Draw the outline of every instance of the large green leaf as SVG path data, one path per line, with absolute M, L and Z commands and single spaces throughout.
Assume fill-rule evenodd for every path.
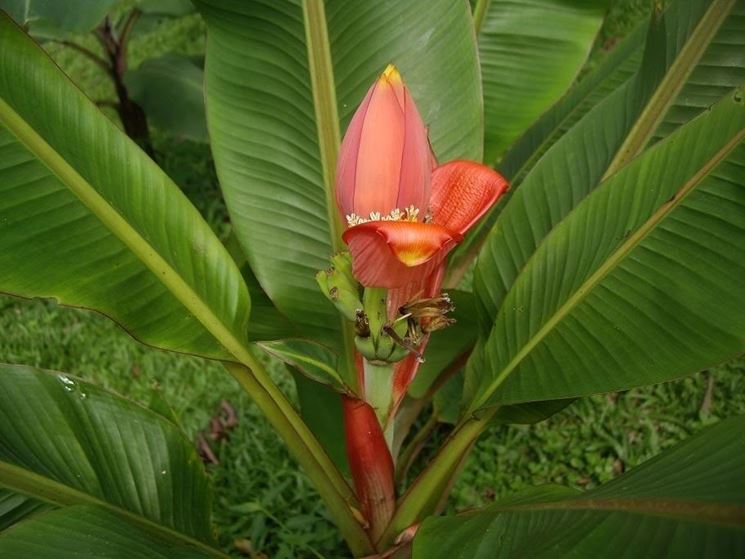
M 586 59 L 602 22 L 608 0 L 480 0 L 475 7 L 475 20 L 479 28 L 478 40 L 483 82 L 485 129 L 484 161 L 493 164 L 509 145 L 517 138 L 549 107 L 563 94 L 575 79 Z
M 745 552 L 745 430 L 745 418 L 737 417 L 720 423 L 605 485 L 585 493 L 558 487 L 547 487 L 501 501 L 482 510 L 450 518 L 432 518 L 425 521 L 418 531 L 413 546 L 413 559 L 484 559 L 521 557 L 542 558 L 567 557 L 704 558 L 741 557 Z
M 187 57 L 173 53 L 168 53 L 160 57 L 147 59 L 136 68 L 125 73 L 124 80 L 130 97 L 143 108 L 151 124 L 175 136 L 201 142 L 207 142 L 207 129 L 204 106 L 203 81 L 203 70 L 195 61 Z
M 201 216 L 169 178 L 77 89 L 38 46 L 4 15 L 0 14 L 0 103 L 0 291 L 27 297 L 52 297 L 67 305 L 91 308 L 110 316 L 138 339 L 158 347 L 223 359 L 231 357 L 222 344 L 238 347 L 245 341 L 249 311 L 249 295 L 237 267 Z
M 547 151 L 518 188 L 501 214 L 480 255 L 474 279 L 474 288 L 484 332 L 488 332 L 500 306 L 527 261 L 552 228 L 560 222 L 607 176 L 616 171 L 640 151 L 652 137 L 658 121 L 673 102 L 691 73 L 710 47 L 718 32 L 724 35 L 739 17 L 735 14 L 729 15 L 735 4 L 734 0 L 681 0 L 673 3 L 665 13 L 653 16 L 641 66 L 636 74 L 597 105 Z M 728 66 L 721 66 L 721 72 L 729 72 Z M 744 3 L 739 0 L 738 9 Z
M 729 16 L 723 24 L 675 100 L 670 106 L 651 141 L 658 141 L 671 133 L 681 125 L 687 122 L 718 101 L 729 91 L 745 83 L 745 2 L 737 0 Z
M 745 346 L 745 282 L 745 116 L 745 92 L 741 89 L 643 154 L 600 185 L 551 231 L 527 262 L 501 307 L 485 347 L 485 366 L 468 368 L 472 409 L 484 405 L 574 397 L 668 380 L 700 369 L 740 353 Z
M 215 555 L 221 555 L 208 546 L 212 540 L 210 517 L 211 494 L 201 462 L 195 450 L 177 427 L 156 413 L 68 375 L 12 365 L 0 365 L 0 486 L 55 507 L 65 508 L 83 505 L 103 509 L 104 516 L 114 514 L 142 530 L 179 545 L 195 546 Z M 36 513 L 32 518 L 9 529 L 0 536 L 0 553 L 4 558 L 14 534 L 28 534 L 23 527 L 44 521 L 49 515 Z M 76 551 L 76 540 L 70 537 L 65 548 Z M 63 514 L 54 517 L 76 521 L 77 514 Z M 28 508 L 33 503 L 17 503 Z M 32 539 L 27 545 L 40 544 Z
M 500 164 L 500 169 L 510 180 L 513 187 L 520 182 L 540 157 L 588 111 L 631 76 L 638 68 L 641 61 L 647 23 L 640 25 L 590 74 L 575 86 L 534 124 L 526 132 L 507 152 Z M 724 22 L 666 114 L 652 141 L 657 141 L 719 100 L 730 90 L 745 82 L 745 3 L 740 1 L 735 4 L 730 15 Z
M 449 257 L 446 284 L 458 284 L 465 272 L 469 269 L 502 210 L 527 173 L 551 146 L 556 142 L 592 108 L 634 74 L 640 64 L 647 27 L 645 22 L 633 32 L 591 73 L 577 84 L 528 129 L 512 146 L 499 163 L 499 171 L 510 181 L 510 190 L 500 203 L 491 209 L 470 231 Z
M 34 517 L 0 536 L 0 553 L 4 559 L 27 559 L 34 558 L 67 559 L 93 558 L 98 559 L 202 559 L 215 556 L 185 542 L 175 542 L 132 523 L 111 511 L 100 507 L 77 505 Z
M 316 271 L 328 267 L 328 257 L 340 248 L 338 218 L 332 190 L 335 156 L 341 134 L 364 94 L 378 74 L 391 62 L 399 67 L 430 129 L 434 150 L 442 161 L 458 157 L 480 159 L 482 135 L 480 78 L 475 45 L 467 3 L 448 0 L 414 2 L 382 1 L 376 2 L 260 0 L 255 2 L 200 0 L 196 3 L 208 23 L 206 78 L 208 124 L 218 174 L 235 229 L 259 282 L 282 313 L 301 326 L 306 334 L 330 344 L 338 344 L 340 320 L 338 313 L 319 291 L 314 278 Z
M 233 259 L 175 184 L 63 76 L 51 60 L 4 15 L 0 15 L 0 52 L 14 55 L 0 57 L 0 229 L 0 290 L 27 296 L 53 296 L 66 304 L 91 307 L 110 315 L 136 336 L 153 345 L 241 363 L 228 365 L 231 372 L 252 396 L 304 466 L 354 550 L 367 550 L 366 536 L 349 508 L 354 498 L 348 485 L 248 345 L 247 322 L 249 311 L 249 292 Z
M 644 50 L 644 42 L 648 28 L 647 22 L 643 22 L 603 60 L 601 64 L 577 84 L 542 116 L 513 144 L 500 163 L 499 169 L 510 181 L 513 188 L 520 183 L 526 174 L 548 149 L 597 104 L 631 77 L 639 68 Z

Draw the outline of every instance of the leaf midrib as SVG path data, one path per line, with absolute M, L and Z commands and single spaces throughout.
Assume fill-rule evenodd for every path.
M 308 57 L 308 66 L 312 90 L 324 187 L 327 216 L 330 232 L 330 244 L 334 254 L 344 250 L 342 235 L 344 227 L 336 207 L 334 184 L 337 157 L 341 139 L 336 90 L 325 9 L 323 0 L 303 0 L 303 17 Z M 336 312 L 343 344 L 342 362 L 347 370 L 345 380 L 353 389 L 357 387 L 354 360 L 354 336 L 350 325 L 340 313 Z
M 674 101 L 729 14 L 736 0 L 713 0 L 706 12 L 701 18 L 676 58 L 638 118 L 603 175 L 601 182 L 620 169 L 640 153 L 652 137 L 659 124 L 664 118 Z
M 686 198 L 700 183 L 737 145 L 745 136 L 745 128 L 735 135 L 716 153 L 666 202 L 662 205 L 617 249 L 605 261 L 594 273 L 575 289 L 573 293 L 543 325 L 536 333 L 532 335 L 517 353 L 482 393 L 482 397 L 471 406 L 471 410 L 477 409 L 485 404 L 508 377 L 545 337 L 593 291 L 595 287 L 623 261 L 625 257 L 641 243 L 649 233 L 683 202 Z
M 576 499 L 500 507 L 496 506 L 489 511 L 494 512 L 548 511 L 555 510 L 584 510 L 618 512 L 623 512 L 669 518 L 675 518 L 694 519 L 701 522 L 739 527 L 745 527 L 745 505 L 700 501 L 670 497 L 625 497 L 598 499 L 587 497 L 581 497 Z
M 84 504 L 98 506 L 111 511 L 150 531 L 158 534 L 171 541 L 196 547 L 213 557 L 221 559 L 229 559 L 227 554 L 183 533 L 100 499 L 92 495 L 13 464 L 0 460 L 0 485 L 9 489 L 60 507 Z
M 473 11 L 473 15 L 474 29 L 477 36 L 482 29 L 483 25 L 491 0 L 477 0 L 476 6 Z

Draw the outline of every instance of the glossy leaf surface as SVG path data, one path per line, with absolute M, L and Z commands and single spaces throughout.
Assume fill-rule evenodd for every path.
M 298 333 L 296 329 L 285 316 L 280 313 L 261 287 L 246 259 L 243 250 L 235 236 L 232 232 L 225 242 L 225 247 L 239 269 L 248 290 L 251 302 L 251 327 L 249 333 L 250 341 L 265 340 L 273 340 L 297 337 Z
M 513 144 L 500 163 L 499 168 L 511 182 L 513 188 L 518 185 L 543 154 L 597 104 L 631 77 L 638 70 L 644 50 L 644 44 L 649 24 L 645 22 L 640 25 L 602 61 L 598 67 L 574 86 L 544 114 Z
M 493 0 L 489 1 L 481 0 L 476 7 L 476 20 L 480 25 L 478 40 L 484 92 L 485 132 L 484 161 L 492 165 L 511 143 L 565 92 L 575 79 L 586 59 L 602 22 L 607 0 Z
M 82 557 L 101 559 L 202 559 L 221 555 L 217 553 L 212 555 L 182 542 L 174 542 L 165 537 L 144 530 L 111 511 L 97 507 L 77 505 L 37 516 L 0 536 L 0 552 L 5 559 L 27 559 L 31 557 L 41 557 L 59 559 L 78 559 Z
M 672 104 L 668 108 L 651 141 L 656 142 L 670 134 L 676 129 L 716 103 L 731 90 L 745 83 L 745 2 L 738 0 L 733 6 L 729 15 L 709 45 L 706 51 Z
M 560 222 L 608 175 L 616 171 L 640 151 L 651 140 L 659 119 L 673 102 L 693 70 L 709 49 L 712 42 L 737 16 L 740 3 L 730 0 L 709 2 L 704 0 L 681 0 L 673 3 L 665 13 L 654 15 L 648 32 L 643 61 L 637 73 L 620 87 L 608 95 L 552 146 L 533 168 L 511 198 L 491 232 L 481 253 L 474 279 L 474 285 L 484 332 L 488 332 L 505 295 L 537 247 L 551 230 Z

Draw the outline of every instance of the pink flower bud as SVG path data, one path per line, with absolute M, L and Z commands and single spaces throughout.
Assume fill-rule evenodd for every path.
M 430 197 L 430 182 L 433 165 L 426 129 L 409 91 L 395 67 L 390 64 L 369 90 L 362 103 L 351 120 L 340 149 L 336 178 L 336 191 L 337 203 L 345 222 L 354 216 L 367 220 L 379 220 L 397 210 L 402 211 L 412 207 L 424 213 Z
M 351 121 L 342 143 L 337 169 L 336 186 L 337 204 L 348 226 L 342 237 L 349 247 L 353 262 L 353 274 L 362 285 L 394 289 L 424 281 L 435 273 L 440 275 L 448 253 L 463 237 L 467 231 L 508 189 L 507 181 L 492 169 L 471 161 L 452 161 L 437 167 L 427 136 L 427 131 L 408 90 L 394 66 L 390 64 L 370 89 Z

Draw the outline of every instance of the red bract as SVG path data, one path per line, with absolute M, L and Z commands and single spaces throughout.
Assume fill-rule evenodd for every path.
M 509 187 L 503 177 L 488 167 L 470 161 L 452 161 L 436 168 L 427 137 L 427 131 L 408 90 L 395 68 L 390 65 L 369 91 L 352 119 L 342 144 L 337 171 L 336 192 L 338 206 L 349 226 L 342 236 L 351 251 L 354 276 L 365 286 L 391 288 L 399 288 L 425 282 L 443 266 L 447 255 L 469 229 Z
M 363 513 L 370 523 L 371 533 L 375 539 L 382 533 L 394 512 L 395 504 L 394 469 L 393 461 L 375 412 L 369 405 L 361 400 L 342 396 L 347 454 L 356 492 L 361 504 Z

